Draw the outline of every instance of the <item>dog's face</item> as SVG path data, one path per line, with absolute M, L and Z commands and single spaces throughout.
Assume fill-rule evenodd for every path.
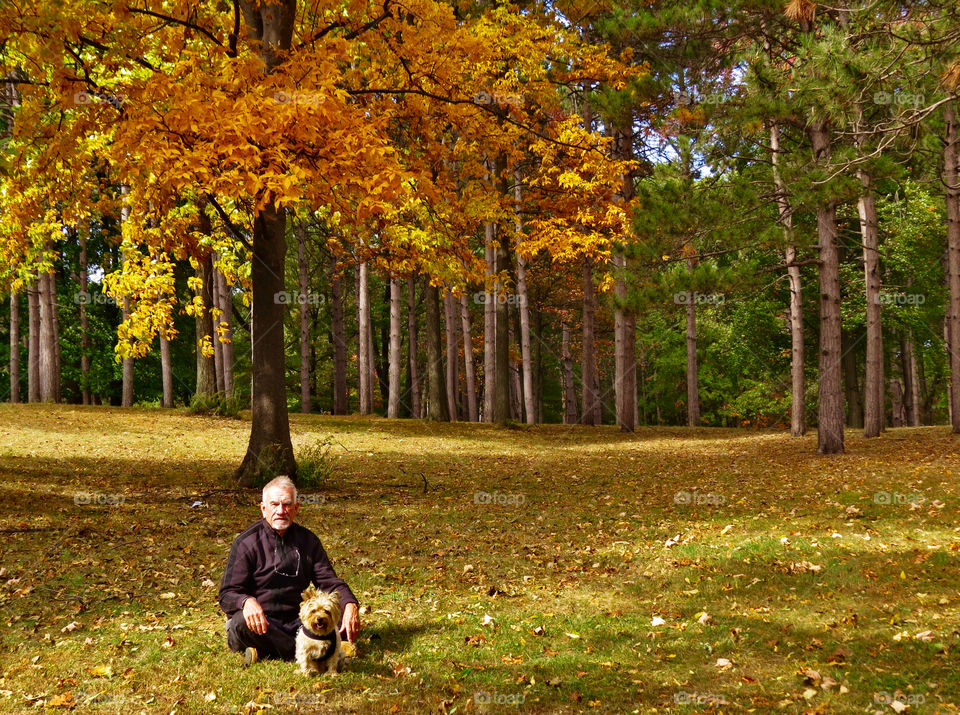
M 309 630 L 318 635 L 324 635 L 333 631 L 339 626 L 341 615 L 341 609 L 340 598 L 337 592 L 330 593 L 318 592 L 312 584 L 301 594 L 303 599 L 300 608 L 300 620 Z

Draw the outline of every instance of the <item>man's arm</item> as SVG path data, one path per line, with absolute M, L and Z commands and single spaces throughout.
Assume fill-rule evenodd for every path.
M 249 553 L 239 537 L 233 543 L 222 579 L 218 598 L 221 609 L 230 617 L 235 613 L 243 608 L 246 600 L 252 598 L 253 594 L 249 592 L 249 583 L 251 579 L 252 571 Z

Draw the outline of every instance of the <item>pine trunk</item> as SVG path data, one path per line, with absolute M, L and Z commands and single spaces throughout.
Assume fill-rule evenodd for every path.
M 357 282 L 358 338 L 358 370 L 359 412 L 362 416 L 372 414 L 372 400 L 371 367 L 372 357 L 369 294 L 369 268 L 367 262 L 361 262 L 358 267 Z
M 854 429 L 862 429 L 864 425 L 863 414 L 863 401 L 859 385 L 859 378 L 857 366 L 857 357 L 855 348 L 856 342 L 850 336 L 848 332 L 844 330 L 841 337 L 843 381 L 846 400 L 846 425 Z
M 461 321 L 461 330 L 463 337 L 466 392 L 466 419 L 475 423 L 478 419 L 477 396 L 473 350 L 471 316 L 470 316 L 468 299 L 466 294 L 461 294 L 459 302 Z
M 39 281 L 35 281 L 27 287 L 28 309 L 28 402 L 33 403 L 41 401 L 40 377 L 40 335 L 41 331 Z
M 399 278 L 390 278 L 390 331 L 389 335 L 388 376 L 389 380 L 387 418 L 397 418 L 399 414 L 402 366 L 402 337 L 401 288 Z
M 215 266 L 214 256 L 211 256 L 211 314 L 211 338 L 214 354 L 216 388 L 217 392 L 223 394 L 225 390 L 223 373 L 224 365 L 222 345 L 217 329 L 221 302 L 220 289 L 217 270 Z
M 411 417 L 418 419 L 422 417 L 421 401 L 420 396 L 421 388 L 418 367 L 418 336 L 416 302 L 416 285 L 414 277 L 410 276 L 407 281 L 408 295 L 408 369 L 411 397 Z
M 450 422 L 449 406 L 447 400 L 441 341 L 441 328 L 439 288 L 428 282 L 424 291 L 426 315 L 427 369 L 428 396 L 427 415 L 430 420 Z
M 333 266 L 330 280 L 331 286 L 331 329 L 333 346 L 334 366 L 333 415 L 346 415 L 348 410 L 347 401 L 347 366 L 346 335 L 342 296 L 342 281 L 340 275 Z
M 20 374 L 19 366 L 20 332 L 19 303 L 19 297 L 16 293 L 10 292 L 10 336 L 9 340 L 10 352 L 10 402 L 14 404 L 20 402 L 20 388 L 19 384 Z
M 594 338 L 595 334 L 595 303 L 593 279 L 593 264 L 591 258 L 584 258 L 582 270 L 583 282 L 583 310 L 582 371 L 582 423 L 588 425 L 601 424 L 597 417 L 599 402 L 595 346 Z
M 536 424 L 536 415 L 531 352 L 529 309 L 528 294 L 526 278 L 526 260 L 518 250 L 516 255 L 517 285 L 517 302 L 519 314 L 519 320 L 522 373 L 523 409 L 526 424 Z M 514 171 L 515 224 L 516 232 L 518 239 L 523 235 L 523 228 L 521 208 L 522 194 L 521 180 L 519 171 Z
M 828 201 L 817 208 L 817 221 L 820 285 L 820 330 L 818 416 L 818 454 L 842 453 L 844 449 L 844 406 L 841 369 L 841 300 L 837 238 L 836 205 L 835 201 Z M 815 160 L 819 163 L 828 161 L 830 153 L 829 133 L 825 124 L 819 121 L 808 128 Z
M 161 406 L 164 408 L 173 408 L 173 383 L 172 364 L 169 340 L 161 335 L 160 339 L 161 367 L 162 391 L 162 401 Z
M 134 402 L 134 360 L 130 357 L 122 359 L 122 388 L 121 407 L 132 407 Z M 131 314 L 129 297 L 124 296 L 122 300 L 122 318 L 124 322 L 128 321 Z
M 197 334 L 196 357 L 197 376 L 196 381 L 196 395 L 211 395 L 217 391 L 215 355 L 206 356 L 202 348 L 208 341 L 211 346 L 214 339 L 212 308 L 213 304 L 213 266 L 212 255 L 209 254 L 200 259 L 197 271 L 197 277 L 202 283 L 199 295 L 203 303 L 203 307 L 196 317 L 196 330 Z M 210 224 L 202 210 L 200 216 L 200 231 L 206 234 L 210 233 Z
M 960 183 L 958 183 L 958 145 L 957 122 L 954 101 L 944 104 L 945 134 L 943 179 L 945 186 L 945 199 L 947 223 L 947 269 L 949 296 L 948 318 L 951 422 L 953 433 L 960 433 Z
M 449 291 L 445 289 L 443 298 L 444 308 L 444 321 L 446 344 L 446 386 L 449 412 L 451 420 L 455 421 L 460 418 L 458 406 L 459 380 L 459 361 L 457 331 L 457 318 L 454 298 Z
M 698 426 L 700 422 L 700 406 L 698 386 L 697 342 L 696 321 L 696 306 L 692 295 L 686 306 L 686 376 L 687 398 L 687 425 L 691 427 Z
M 902 370 L 904 379 L 904 389 L 907 426 L 914 427 L 921 425 L 917 367 L 914 343 L 911 330 L 906 328 L 901 337 Z
M 571 352 L 571 327 L 569 322 L 565 320 L 562 323 L 562 334 L 561 353 L 563 394 L 563 424 L 578 424 L 576 392 L 574 384 L 572 350 Z
M 310 322 L 308 309 L 309 301 L 309 292 L 308 269 L 306 253 L 306 227 L 301 223 L 297 226 L 298 270 L 299 293 L 297 302 L 300 320 L 300 371 L 301 413 L 310 414 L 312 407 L 311 403 L 310 364 Z
M 40 398 L 42 402 L 56 402 L 56 367 L 55 344 L 57 337 L 55 333 L 53 315 L 51 309 L 53 303 L 50 296 L 51 286 L 53 275 L 49 273 L 42 273 L 39 277 L 40 341 Z
M 232 397 L 234 393 L 233 361 L 234 361 L 232 320 L 233 306 L 232 288 L 227 282 L 225 275 L 219 270 L 214 273 L 220 287 L 219 293 L 220 299 L 219 307 L 221 314 L 219 319 L 222 325 L 225 342 L 221 343 L 223 362 L 223 383 L 226 396 Z
M 860 223 L 865 277 L 866 307 L 866 360 L 864 394 L 864 437 L 878 437 L 884 429 L 885 397 L 883 367 L 883 349 L 880 296 L 881 285 L 879 267 L 876 202 L 871 185 L 871 176 L 866 172 L 860 169 L 857 173 L 863 189 L 858 201 L 858 211 Z
M 81 374 L 81 384 L 82 404 L 87 405 L 93 404 L 93 396 L 89 386 L 90 378 L 90 349 L 89 320 L 86 307 L 89 302 L 88 281 L 88 267 L 86 229 L 81 229 L 79 233 L 80 261 L 79 285 L 82 298 L 79 302 L 79 313 L 81 337 L 81 356 L 80 360 Z
M 511 416 L 510 395 L 511 368 L 510 363 L 510 329 L 509 302 L 504 291 L 506 285 L 501 284 L 496 295 L 495 310 L 496 319 L 495 343 L 494 407 L 493 422 L 500 425 L 506 425 Z M 507 238 L 502 232 L 498 232 L 500 239 L 497 245 L 497 271 L 499 275 L 506 276 L 510 269 L 510 252 Z
M 485 227 L 485 249 L 487 282 L 484 291 L 484 351 L 483 422 L 493 422 L 495 394 L 494 390 L 496 370 L 496 300 L 499 293 L 499 287 L 492 277 L 496 274 L 496 268 L 495 225 L 488 223 Z

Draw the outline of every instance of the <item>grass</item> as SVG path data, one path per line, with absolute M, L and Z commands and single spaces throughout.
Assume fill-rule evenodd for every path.
M 0 420 L 0 711 L 153 712 L 616 712 L 893 712 L 892 698 L 911 705 L 909 712 L 952 712 L 960 709 L 960 613 L 958 442 L 944 427 L 892 430 L 872 441 L 848 432 L 846 456 L 817 457 L 814 437 L 715 429 L 646 429 L 624 436 L 614 428 L 517 428 L 293 415 L 292 429 L 297 450 L 331 437 L 332 478 L 306 491 L 299 520 L 320 535 L 329 554 L 365 607 L 358 656 L 339 677 L 307 680 L 291 664 L 267 662 L 245 670 L 227 649 L 215 594 L 232 538 L 257 517 L 258 493 L 234 490 L 227 478 L 246 448 L 248 422 L 145 409 L 2 405 Z

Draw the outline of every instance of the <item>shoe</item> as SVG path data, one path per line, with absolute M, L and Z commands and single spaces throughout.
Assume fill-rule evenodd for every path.
M 258 652 L 256 648 L 252 647 L 246 647 L 244 654 L 244 666 L 248 667 L 258 661 Z

